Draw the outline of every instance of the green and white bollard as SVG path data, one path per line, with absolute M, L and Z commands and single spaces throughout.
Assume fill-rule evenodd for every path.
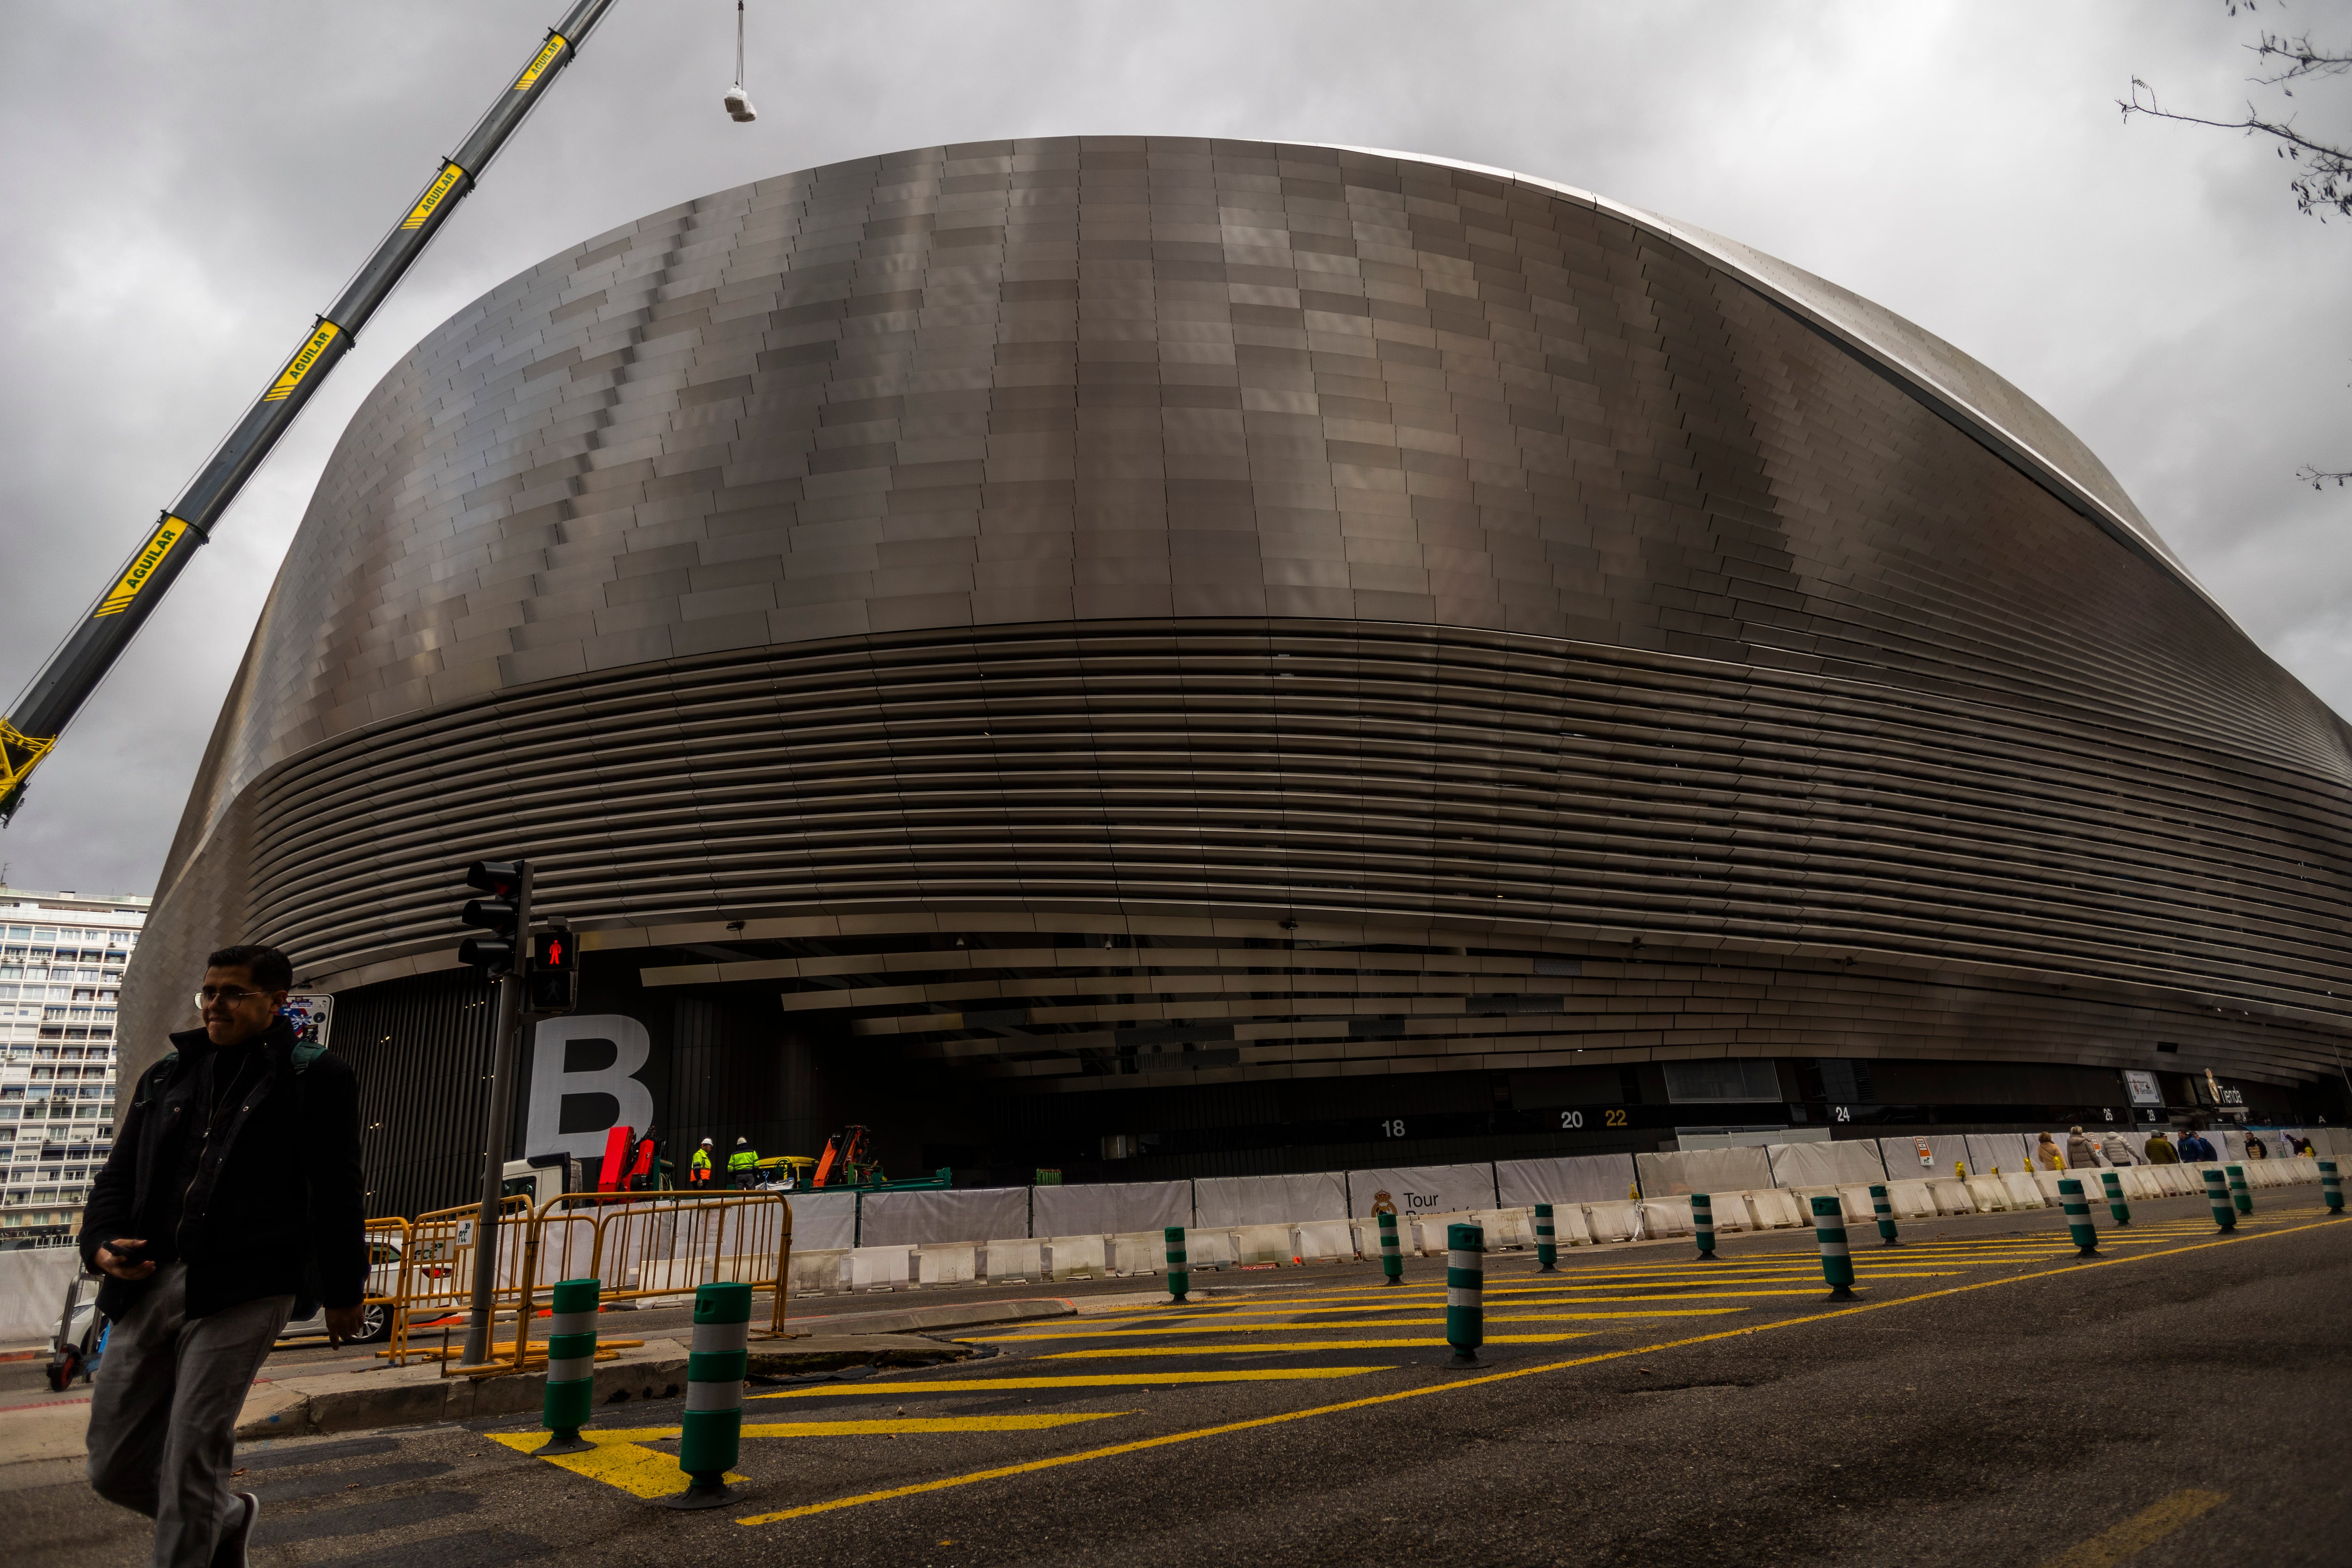
M 1403 1272 L 1399 1238 L 1397 1215 L 1392 1212 L 1381 1212 L 1377 1216 L 1380 1234 L 1381 1257 L 1384 1286 L 1401 1285 Z
M 2234 1229 L 2236 1215 L 2221 1171 L 2208 1167 L 2202 1173 L 2216 1225 L 2221 1232 L 2229 1232 Z
M 1549 1204 L 1537 1204 L 1534 1207 L 1537 1259 L 1539 1272 L 1556 1271 L 1557 1251 L 1553 1206 Z
M 2344 1200 L 2337 1163 L 2334 1161 L 2322 1159 L 2318 1163 L 2324 1201 L 2326 1211 L 2331 1214 L 2341 1214 L 2344 1209 Z
M 2110 1171 L 2102 1173 L 2101 1180 L 2114 1223 L 2119 1226 L 2127 1226 L 2130 1223 L 2130 1209 L 2123 1193 L 2119 1174 Z
M 1883 1245 L 1889 1246 L 1898 1245 L 1898 1227 L 1891 1205 L 1891 1199 L 1886 1185 L 1875 1183 L 1867 1188 L 1872 1199 L 1876 1226 Z
M 2096 1256 L 2096 1235 L 2082 1181 L 2068 1176 L 2060 1180 L 2058 1186 L 2071 1239 L 2078 1248 L 2078 1257 L 2086 1258 Z
M 1715 1260 L 1717 1241 L 1710 1194 L 1694 1193 L 1691 1197 L 1695 1240 L 1698 1250 L 1698 1260 Z
M 2231 1164 L 2226 1167 L 2230 1192 L 2236 1211 L 2242 1215 L 2252 1213 L 2253 1205 L 2242 1165 Z
M 1483 1344 L 1483 1227 L 1476 1224 L 1458 1223 L 1447 1226 L 1445 1338 L 1453 1352 L 1453 1363 L 1459 1365 L 1476 1364 L 1477 1352 Z
M 1832 1287 L 1830 1300 L 1848 1300 L 1855 1299 L 1852 1287 L 1855 1278 L 1850 1253 L 1841 1201 L 1835 1196 L 1813 1196 L 1811 1201 L 1813 1219 L 1825 1281 Z
M 1184 1303 L 1189 1290 L 1189 1265 L 1186 1229 L 1180 1226 L 1164 1226 L 1166 1276 L 1169 1291 L 1174 1302 Z
M 593 1377 L 601 1280 L 590 1278 L 559 1282 L 552 1288 L 542 1421 L 551 1436 L 535 1454 L 550 1457 L 591 1451 L 595 1445 L 581 1437 L 580 1429 L 591 1418 L 593 1404 Z
M 698 1288 L 693 1314 L 693 1333 L 687 1369 L 688 1389 L 680 1438 L 679 1463 L 689 1480 L 688 1490 L 667 1499 L 667 1506 L 681 1510 L 719 1507 L 734 1500 L 725 1478 L 739 1458 L 744 1380 L 748 1365 L 748 1329 L 753 1291 L 750 1283 L 708 1283 Z

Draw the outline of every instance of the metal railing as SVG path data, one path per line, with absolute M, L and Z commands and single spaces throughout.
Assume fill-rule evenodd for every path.
M 385 1305 L 393 1320 L 387 1358 L 402 1365 L 411 1354 L 436 1354 L 449 1374 L 478 1376 L 520 1370 L 545 1356 L 530 1343 L 537 1300 L 560 1279 L 597 1278 L 604 1304 L 690 1298 L 706 1282 L 741 1282 L 772 1292 L 771 1321 L 762 1339 L 785 1336 L 793 1223 L 785 1194 L 731 1191 L 705 1197 L 678 1194 L 575 1193 L 552 1197 L 534 1209 L 524 1196 L 505 1199 L 497 1232 L 492 1315 L 513 1319 L 516 1331 L 480 1366 L 458 1366 L 450 1352 L 411 1349 L 412 1323 L 468 1310 L 475 1263 L 475 1205 L 442 1210 L 408 1221 L 371 1222 L 372 1238 L 378 1226 L 402 1226 L 405 1232 L 394 1295 L 370 1298 Z

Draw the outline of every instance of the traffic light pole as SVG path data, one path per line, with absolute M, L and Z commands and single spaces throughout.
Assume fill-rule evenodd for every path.
M 519 1067 L 519 1037 L 524 1016 L 528 943 L 530 928 L 531 875 L 527 863 L 523 864 L 515 891 L 517 941 L 510 971 L 499 977 L 493 1075 L 486 1130 L 482 1194 L 477 1220 L 474 1280 L 468 1327 L 462 1360 L 466 1365 L 481 1365 L 490 1360 L 498 1258 L 497 1237 Z

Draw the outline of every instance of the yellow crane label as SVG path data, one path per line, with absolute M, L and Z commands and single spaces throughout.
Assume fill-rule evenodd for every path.
M 404 230 L 413 230 L 422 226 L 465 173 L 455 162 L 447 162 L 438 176 L 423 195 L 399 226 Z
M 0 795 L 4 795 L 16 787 L 54 744 L 56 736 L 36 737 L 25 735 L 5 719 L 0 719 Z
M 284 401 L 297 388 L 318 360 L 340 334 L 341 329 L 332 322 L 321 321 L 303 346 L 299 349 L 277 380 L 264 395 L 263 402 Z
M 160 566 L 190 530 L 185 521 L 167 514 L 131 563 L 120 581 L 100 602 L 93 614 L 94 617 L 110 616 L 126 610 Z
M 514 91 L 529 91 L 565 46 L 567 41 L 560 35 L 551 33 L 543 47 L 514 84 Z

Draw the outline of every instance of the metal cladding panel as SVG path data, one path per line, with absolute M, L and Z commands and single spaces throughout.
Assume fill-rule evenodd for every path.
M 1286 918 L 1435 953 L 1491 948 L 1623 961 L 1600 1007 L 1452 984 L 1428 1006 L 1389 979 L 1313 1046 L 1222 956 L 1216 1016 L 1188 1002 L 1118 1047 L 1229 1076 L 1547 1062 L 1566 1054 L 1987 1053 L 2143 1064 L 2155 1035 L 2190 1032 L 2217 1064 L 2278 1077 L 2316 1070 L 2344 1031 L 2352 767 L 2344 725 L 2208 605 L 2147 531 L 2136 547 L 2082 511 L 2130 504 L 2053 421 L 1954 350 L 1907 381 L 1856 338 L 1895 319 L 1851 305 L 1843 335 L 1790 308 L 1794 272 L 1556 187 L 1388 155 L 1260 142 L 1070 139 L 935 148 L 790 174 L 652 215 L 504 283 L 417 345 L 345 431 L 283 569 L 195 784 L 128 995 L 131 1048 L 170 1021 L 179 969 L 229 935 L 283 942 L 310 978 L 355 985 L 450 963 L 456 867 L 480 853 L 532 853 L 542 903 L 612 946 L 647 926 L 829 921 L 943 946 L 954 931 L 1234 932 L 1281 942 Z M 804 1021 L 1019 1075 L 1038 992 L 1001 985 L 971 1022 L 912 1029 L 883 998 Z M 1965 393 L 2062 458 L 2062 480 L 1960 419 L 1923 379 Z M 1712 984 L 1628 1023 L 1654 954 Z M 914 1004 L 927 1017 L 962 1005 L 946 980 Z

